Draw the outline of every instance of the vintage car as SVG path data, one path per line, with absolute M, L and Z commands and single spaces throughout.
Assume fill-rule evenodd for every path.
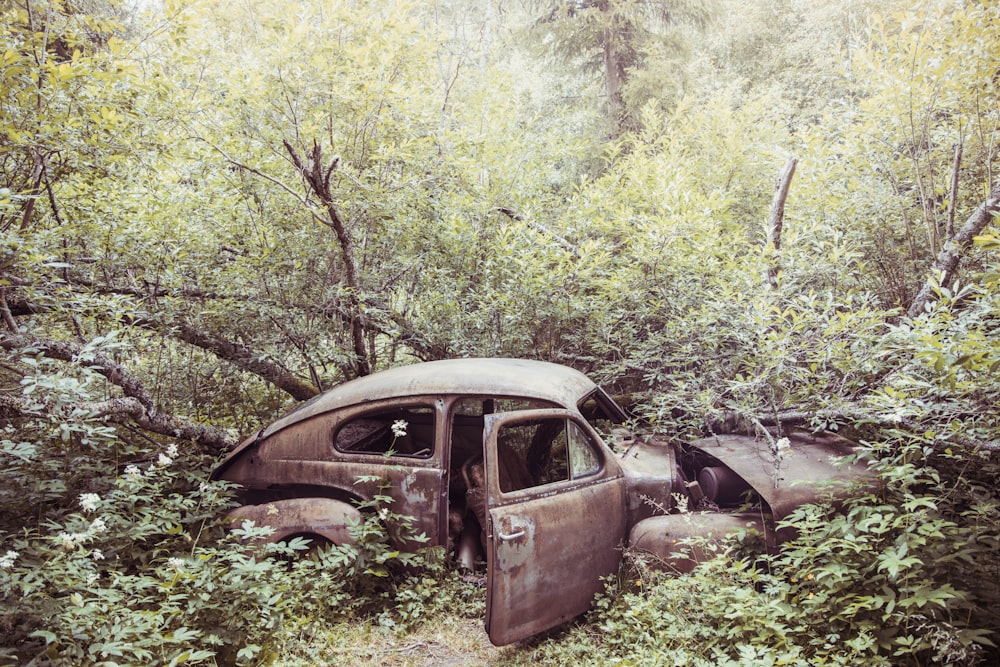
M 853 452 L 851 442 L 829 435 L 795 434 L 721 435 L 681 445 L 654 438 L 640 439 L 621 427 L 627 416 L 611 397 L 579 371 L 552 363 L 511 359 L 459 359 L 422 363 L 391 369 L 339 385 L 306 402 L 236 447 L 212 475 L 241 485 L 243 505 L 230 516 L 275 527 L 274 542 L 304 535 L 318 542 L 343 543 L 352 540 L 348 526 L 360 518 L 357 502 L 371 499 L 387 482 L 395 513 L 412 516 L 431 544 L 447 547 L 458 561 L 471 568 L 485 560 L 487 597 L 486 630 L 493 644 L 506 644 L 552 628 L 586 611 L 602 585 L 599 578 L 619 570 L 625 546 L 651 553 L 666 567 L 689 570 L 699 553 L 680 553 L 679 540 L 693 536 L 717 537 L 742 528 L 757 529 L 771 546 L 781 540 L 773 524 L 795 507 L 844 488 L 863 471 L 840 460 Z

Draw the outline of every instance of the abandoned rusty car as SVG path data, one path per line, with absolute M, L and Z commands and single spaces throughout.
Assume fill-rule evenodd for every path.
M 395 513 L 412 516 L 431 544 L 445 546 L 467 567 L 485 560 L 487 596 L 486 629 L 494 645 L 510 643 L 552 628 L 586 611 L 602 585 L 599 578 L 619 569 L 624 545 L 649 552 L 673 568 L 690 569 L 694 556 L 677 555 L 677 541 L 687 536 L 716 536 L 748 526 L 758 529 L 772 545 L 780 540 L 773 523 L 801 504 L 814 500 L 833 483 L 858 477 L 859 468 L 838 461 L 853 450 L 847 441 L 828 435 L 790 434 L 787 440 L 761 436 L 721 435 L 681 445 L 654 438 L 640 439 L 621 427 L 627 416 L 609 395 L 579 371 L 551 363 L 509 359 L 462 359 L 422 363 L 392 369 L 339 385 L 303 404 L 241 444 L 220 465 L 212 476 L 240 484 L 243 504 L 231 516 L 275 527 L 274 542 L 301 536 L 336 544 L 350 541 L 349 524 L 361 517 L 356 503 L 380 492 L 378 479 L 388 483 Z

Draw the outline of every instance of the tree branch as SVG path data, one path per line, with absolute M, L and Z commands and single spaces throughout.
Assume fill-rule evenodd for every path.
M 9 350 L 36 350 L 49 358 L 79 364 L 81 355 L 85 353 L 90 357 L 85 363 L 122 390 L 125 396 L 98 403 L 85 403 L 70 407 L 92 417 L 108 418 L 112 421 L 131 420 L 141 427 L 152 432 L 171 437 L 190 440 L 213 452 L 220 452 L 236 442 L 224 429 L 197 423 L 161 412 L 154 406 L 152 398 L 141 382 L 126 369 L 100 352 L 86 350 L 77 343 L 39 338 L 23 334 L 16 335 L 6 334 L 0 337 L 0 347 Z M 30 402 L 21 397 L 0 394 L 0 407 L 13 412 L 27 415 L 33 413 Z
M 927 425 L 915 420 L 873 414 L 860 408 L 847 407 L 837 410 L 825 410 L 813 411 L 792 409 L 758 417 L 744 415 L 733 412 L 726 413 L 723 417 L 706 425 L 709 432 L 739 432 L 745 430 L 754 430 L 761 425 L 779 426 L 784 425 L 805 425 L 816 419 L 855 423 L 864 422 L 883 428 L 901 429 L 917 434 L 924 434 L 927 430 Z M 942 437 L 942 443 L 949 443 L 972 449 L 980 449 L 990 451 L 1000 451 L 1000 441 L 978 441 L 954 434 Z M 748 423 L 756 428 L 752 429 L 745 428 Z
M 907 316 L 913 319 L 923 312 L 926 306 L 931 300 L 937 286 L 950 284 L 962 258 L 972 243 L 975 236 L 979 235 L 1000 211 L 1000 181 L 994 184 L 985 202 L 973 212 L 959 231 L 945 243 L 932 266 L 931 274 L 908 309 Z
M 2 316 L 2 321 L 11 333 L 16 333 L 18 330 L 18 326 L 14 318 L 6 298 L 6 287 L 0 287 L 0 316 Z
M 307 198 L 303 196 L 296 190 L 279 179 L 258 169 L 248 165 L 232 157 L 224 150 L 210 141 L 195 133 L 198 139 L 204 142 L 221 155 L 225 161 L 239 168 L 266 180 L 279 187 L 294 198 L 308 211 L 310 215 L 323 224 L 327 224 L 326 220 L 316 211 L 312 207 Z
M 495 209 L 509 218 L 518 222 L 522 222 L 530 226 L 543 235 L 552 238 L 562 247 L 569 252 L 575 257 L 580 258 L 579 249 L 563 237 L 557 234 L 542 224 L 534 221 L 528 220 L 510 208 L 502 207 Z
M 211 352 L 219 358 L 229 362 L 240 368 L 256 375 L 300 401 L 311 398 L 319 393 L 318 387 L 296 376 L 275 362 L 262 358 L 246 347 L 194 328 L 188 322 L 177 320 L 172 328 L 176 333 L 177 338 L 187 343 Z
M 361 291 L 360 279 L 356 262 L 352 236 L 339 212 L 330 189 L 330 178 L 339 165 L 339 157 L 334 157 L 330 162 L 329 166 L 324 168 L 322 150 L 318 141 L 314 140 L 308 159 L 302 159 L 289 141 L 284 140 L 283 144 L 293 164 L 305 182 L 326 208 L 328 219 L 321 221 L 327 226 L 333 229 L 341 249 L 341 258 L 344 264 L 347 284 L 351 291 L 350 302 L 351 320 L 349 324 L 353 344 L 355 371 L 358 376 L 367 375 L 372 372 L 361 314 L 361 309 L 359 296 Z
M 797 158 L 790 157 L 776 183 L 775 192 L 770 211 L 767 229 L 767 240 L 769 248 L 773 254 L 767 270 L 767 280 L 771 288 L 777 288 L 777 277 L 780 269 L 779 254 L 781 247 L 781 238 L 783 227 L 783 218 L 785 204 L 797 164 Z

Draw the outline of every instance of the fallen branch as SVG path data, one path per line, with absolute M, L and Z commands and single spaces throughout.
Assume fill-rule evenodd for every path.
M 126 369 L 100 352 L 85 349 L 78 343 L 40 338 L 24 334 L 0 336 L 0 347 L 9 350 L 34 350 L 49 358 L 76 364 L 84 363 L 123 391 L 124 396 L 97 403 L 82 403 L 62 408 L 78 415 L 115 421 L 132 421 L 142 428 L 161 435 L 194 441 L 210 452 L 219 452 L 231 446 L 236 440 L 226 431 L 216 427 L 200 424 L 164 413 L 155 407 L 152 397 L 139 380 Z M 6 411 L 27 416 L 38 413 L 37 402 L 19 396 L 1 395 L 0 408 Z

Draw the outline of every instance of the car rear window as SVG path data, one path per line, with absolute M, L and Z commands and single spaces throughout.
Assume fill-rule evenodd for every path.
M 332 434 L 333 446 L 339 451 L 347 453 L 359 453 L 420 458 L 429 458 L 434 452 L 435 417 L 436 411 L 432 406 L 415 405 L 402 407 L 381 408 L 355 416 L 339 425 Z

